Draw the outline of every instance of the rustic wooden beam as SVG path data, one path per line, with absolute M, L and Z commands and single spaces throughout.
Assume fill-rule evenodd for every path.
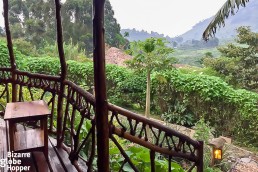
M 16 69 L 15 56 L 14 58 L 13 46 L 12 41 L 11 34 L 9 26 L 9 20 L 8 11 L 9 3 L 8 5 L 8 0 L 3 0 L 4 17 L 5 27 L 7 41 L 7 45 L 9 53 L 11 67 L 12 79 L 12 102 L 16 102 L 17 100 L 17 87 L 15 83 L 16 77 L 15 73 Z
M 204 154 L 203 150 L 204 146 L 204 142 L 203 141 L 199 141 L 200 147 L 198 150 L 197 154 L 198 158 L 198 163 L 196 163 L 197 168 L 197 172 L 203 172 L 203 164 L 204 166 L 203 162 L 204 156 L 203 154 Z
M 67 73 L 67 69 L 64 52 L 63 45 L 62 23 L 61 20 L 61 7 L 60 0 L 55 0 L 56 14 L 56 18 L 57 36 L 57 40 L 58 50 L 61 67 L 60 86 L 60 93 L 58 97 L 58 101 L 57 110 L 58 114 L 57 115 L 57 146 L 60 147 L 61 147 L 62 138 L 61 138 L 63 130 L 62 129 L 63 110 L 63 95 L 65 88 L 65 84 L 64 84 Z
M 96 115 L 97 140 L 97 150 L 98 158 L 97 163 L 98 167 L 98 171 L 107 172 L 109 171 L 109 138 L 108 115 L 107 102 L 106 85 L 105 62 L 105 52 L 104 29 L 104 8 L 105 0 L 93 0 L 93 12 L 94 10 L 93 17 L 93 27 L 94 49 L 94 81 L 95 91 L 96 105 L 95 109 Z

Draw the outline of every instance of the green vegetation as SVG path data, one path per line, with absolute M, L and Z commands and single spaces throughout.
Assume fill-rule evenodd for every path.
M 186 74 L 170 67 L 170 69 L 157 71 L 153 72 L 151 76 L 152 87 L 151 94 L 151 113 L 161 115 L 166 113 L 175 116 L 175 114 L 183 120 L 175 120 L 171 122 L 178 121 L 179 124 L 191 125 L 202 117 L 214 127 L 216 131 L 216 135 L 222 135 L 231 136 L 235 139 L 254 146 L 258 146 L 257 143 L 258 136 L 257 129 L 258 125 L 257 116 L 258 106 L 257 108 L 258 94 L 241 89 L 237 90 L 230 86 L 221 79 L 217 77 L 194 73 Z M 109 101 L 124 107 L 133 107 L 137 104 L 140 108 L 144 108 L 146 84 L 146 75 L 144 72 L 136 73 L 129 69 L 113 65 L 107 65 L 107 80 Z M 59 59 L 51 57 L 26 57 L 16 50 L 15 53 L 17 57 L 17 64 L 19 69 L 34 72 L 55 75 L 59 75 Z M 85 85 L 89 87 L 93 86 L 93 66 L 92 62 L 77 62 L 72 60 L 68 60 L 68 79 L 73 81 L 79 85 Z M 1 56 L 1 60 L 6 64 L 7 52 L 6 47 L 2 42 L 0 52 L 6 56 Z M 189 117 L 193 120 L 190 124 Z
M 186 49 L 175 49 L 175 52 L 173 54 L 176 59 L 177 59 L 179 64 L 186 64 L 190 65 L 197 66 L 201 67 L 202 66 L 200 60 L 204 57 L 207 52 L 211 52 L 214 57 L 219 57 L 220 55 L 219 51 L 215 48 L 195 49 L 188 48 Z
M 214 138 L 213 136 L 214 132 L 214 128 L 213 130 L 209 125 L 209 123 L 205 123 L 205 121 L 202 117 L 198 122 L 197 121 L 194 127 L 195 131 L 194 138 L 197 140 L 203 140 L 204 142 L 204 163 L 204 171 L 208 171 L 210 168 L 211 156 L 211 147 L 206 144 L 208 144 L 210 139 Z M 214 171 L 212 171 L 210 170 L 212 172 Z
M 129 52 L 132 56 L 134 56 L 131 60 L 127 61 L 128 66 L 139 72 L 143 72 L 146 73 L 146 99 L 145 116 L 150 119 L 150 105 L 151 85 L 151 73 L 155 70 L 166 67 L 167 66 L 171 66 L 173 61 L 174 63 L 175 61 L 174 59 L 169 57 L 169 56 L 173 51 L 173 49 L 166 46 L 166 42 L 163 39 L 159 38 L 149 38 L 144 41 L 144 42 L 140 41 L 131 43 L 130 47 Z
M 131 159 L 133 164 L 142 172 L 149 172 L 151 171 L 151 167 L 150 154 L 149 150 L 143 147 L 134 145 L 126 141 L 119 138 L 120 137 L 115 137 L 115 138 L 120 145 L 123 145 L 123 149 L 127 151 L 126 152 L 127 156 Z M 121 166 L 124 162 L 124 160 L 121 156 L 121 154 L 119 150 L 115 145 L 113 142 L 110 145 L 110 149 L 109 149 L 111 169 L 114 171 L 119 171 L 119 170 Z M 168 160 L 163 156 L 159 154 L 158 153 L 155 157 L 155 171 L 159 172 L 168 171 L 169 166 L 168 165 Z M 176 162 L 174 160 L 172 163 L 171 161 L 172 172 L 184 172 L 183 168 Z M 134 171 L 131 167 L 128 162 L 123 166 L 123 171 L 128 172 L 132 172 Z
M 54 1 L 47 0 L 43 1 L 25 0 L 27 1 L 19 0 L 10 0 L 9 3 L 9 16 L 10 26 L 13 38 L 21 38 L 32 44 L 38 50 L 48 45 L 53 45 L 56 40 L 55 15 Z M 92 25 L 92 0 L 68 0 L 63 2 L 61 11 L 61 15 L 63 19 L 63 33 L 64 39 L 68 44 L 72 44 L 74 46 L 78 46 L 80 50 L 88 55 L 92 53 L 93 44 Z M 129 43 L 120 33 L 120 26 L 114 17 L 114 12 L 111 5 L 109 1 L 106 1 L 105 6 L 105 19 L 106 43 L 112 46 L 123 48 Z
M 238 88 L 244 88 L 249 90 L 258 91 L 258 82 L 257 84 L 258 76 L 257 72 L 258 56 L 258 52 L 257 43 L 258 37 L 257 33 L 252 32 L 249 27 L 240 27 L 237 29 L 238 35 L 235 44 L 231 43 L 223 47 L 217 48 L 222 54 L 222 58 L 205 58 L 203 61 L 205 66 L 210 67 L 219 73 L 226 81 L 232 85 Z
M 212 156 L 211 158 L 211 154 L 212 148 L 210 145 L 208 145 L 210 139 L 213 139 L 214 137 L 215 130 L 210 126 L 209 122 L 204 122 L 206 121 L 202 118 L 198 121 L 197 121 L 194 127 L 195 131 L 194 138 L 198 140 L 203 140 L 204 142 L 204 171 L 207 172 L 214 172 L 229 171 L 230 169 L 229 163 L 228 163 L 226 158 L 225 157 L 227 156 L 226 149 L 227 146 L 224 146 L 223 152 L 224 152 L 222 156 L 223 156 L 223 158 L 221 162 L 217 164 L 213 167 L 210 166 Z

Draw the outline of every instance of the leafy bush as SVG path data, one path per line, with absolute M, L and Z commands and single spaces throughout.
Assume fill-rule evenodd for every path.
M 7 47 L 6 41 L 4 39 L 0 39 L 0 67 L 9 67 L 11 66 L 10 63 L 9 53 Z M 23 54 L 14 47 L 14 54 L 16 61 L 16 62 L 19 67 L 19 63 L 21 59 L 25 57 Z
M 31 44 L 31 43 L 27 41 L 22 38 L 18 38 L 20 39 L 14 39 L 13 42 L 14 47 L 16 47 L 23 55 L 30 56 L 38 56 L 38 54 L 36 50 L 36 47 Z
M 162 119 L 167 122 L 172 123 L 176 123 L 176 124 L 188 127 L 192 127 L 196 121 L 193 114 L 192 113 L 186 105 L 187 104 L 185 100 L 183 100 L 181 104 L 179 101 L 175 101 L 175 102 L 174 106 L 170 106 L 168 110 L 168 112 L 163 113 L 161 116 Z
M 86 54 L 84 49 L 80 49 L 78 44 L 74 45 L 70 39 L 70 42 L 68 43 L 64 42 L 63 46 L 64 50 L 64 53 L 66 60 L 73 60 L 77 61 L 82 62 L 90 61 L 91 60 L 87 58 L 85 54 Z M 47 43 L 42 48 L 38 50 L 41 56 L 45 56 L 58 57 L 59 55 L 57 45 L 57 43 L 54 44 L 54 45 Z
M 208 144 L 210 139 L 215 138 L 213 137 L 214 131 L 215 130 L 211 128 L 208 121 L 206 124 L 204 118 L 201 118 L 195 125 L 194 127 L 195 131 L 194 138 L 197 140 L 202 140 L 204 143 L 204 170 L 208 170 L 211 162 L 211 147 L 206 144 Z
M 230 167 L 230 165 L 226 157 L 228 156 L 227 150 L 228 146 L 226 144 L 223 148 L 223 155 L 222 160 L 220 163 L 213 165 L 215 166 L 210 166 L 211 164 L 211 157 L 212 147 L 208 145 L 209 141 L 214 138 L 214 128 L 211 127 L 209 123 L 210 122 L 205 122 L 204 118 L 202 118 L 195 124 L 194 128 L 195 130 L 194 137 L 196 140 L 200 140 L 204 141 L 204 171 L 207 172 L 214 172 L 229 171 Z
M 120 139 L 116 137 L 117 140 L 122 147 L 127 147 L 125 148 L 127 156 L 132 160 L 132 162 L 140 172 L 150 172 L 151 170 L 150 153 L 149 149 L 131 144 L 124 140 Z M 113 142 L 111 142 L 109 151 L 111 168 L 114 171 L 119 171 L 120 167 L 124 163 L 124 159 L 121 155 L 120 151 L 119 150 Z M 159 154 L 158 153 L 155 157 L 155 171 L 159 172 L 168 171 L 169 166 L 168 165 L 168 160 L 163 156 Z M 172 163 L 171 161 L 172 172 L 184 172 L 183 168 L 176 162 L 174 160 Z M 123 168 L 122 170 L 125 172 L 132 172 L 134 171 L 128 163 L 126 163 Z
M 257 132 L 258 121 L 252 119 L 257 119 L 257 113 L 258 109 L 257 104 L 258 98 L 258 94 L 244 90 L 236 90 L 231 87 L 220 78 L 202 75 L 190 74 L 183 74 L 177 70 L 172 71 L 167 71 L 154 74 L 163 76 L 163 80 L 161 83 L 159 79 L 154 80 L 153 87 L 157 88 L 154 93 L 158 95 L 161 94 L 166 101 L 163 101 L 163 109 L 168 110 L 168 107 L 175 106 L 174 98 L 182 102 L 185 98 L 188 100 L 186 106 L 188 106 L 195 116 L 196 120 L 200 118 L 197 114 L 202 114 L 206 120 L 210 121 L 211 125 L 215 127 L 218 135 L 222 134 L 225 135 L 236 136 L 236 138 L 242 138 L 250 143 L 257 144 L 258 133 Z M 157 98 L 154 102 L 158 102 Z M 158 98 L 160 96 L 153 96 Z

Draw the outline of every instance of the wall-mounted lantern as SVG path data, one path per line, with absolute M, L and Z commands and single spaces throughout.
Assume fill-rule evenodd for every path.
M 223 152 L 222 150 L 224 145 L 226 141 L 224 138 L 218 137 L 220 138 L 215 138 L 210 141 L 208 145 L 210 145 L 212 148 L 212 155 L 211 164 L 212 166 L 216 163 L 221 161 L 222 160 Z

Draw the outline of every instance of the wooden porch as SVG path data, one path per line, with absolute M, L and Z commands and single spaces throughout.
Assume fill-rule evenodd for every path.
M 88 171 L 99 171 L 104 172 L 115 171 L 123 171 L 125 166 L 136 172 L 141 171 L 133 161 L 132 157 L 128 156 L 126 152 L 127 146 L 121 145 L 117 139 L 122 140 L 131 146 L 140 146 L 148 150 L 149 156 L 148 162 L 152 172 L 156 171 L 156 157 L 162 155 L 164 158 L 168 167 L 166 171 L 172 172 L 172 166 L 173 158 L 181 158 L 190 162 L 186 169 L 191 172 L 194 168 L 197 172 L 203 172 L 203 142 L 194 140 L 170 128 L 137 114 L 112 104 L 108 103 L 106 91 L 105 58 L 104 21 L 104 0 L 93 0 L 94 15 L 93 18 L 94 42 L 94 96 L 71 81 L 67 80 L 67 66 L 64 55 L 62 32 L 62 23 L 60 13 L 61 5 L 59 0 L 55 0 L 56 12 L 57 41 L 60 61 L 60 75 L 56 76 L 41 74 L 37 74 L 19 70 L 16 65 L 8 19 L 8 0 L 3 0 L 6 35 L 10 61 L 10 67 L 6 66 L 0 68 L 0 85 L 2 89 L 0 93 L 0 115 L 3 115 L 6 109 L 6 104 L 10 102 L 22 102 L 38 100 L 44 100 L 47 104 L 51 113 L 48 117 L 47 122 L 47 126 L 49 135 L 48 142 L 48 153 L 49 163 L 45 158 L 44 153 L 32 151 L 30 158 L 22 158 L 22 166 L 31 166 L 30 171 L 37 171 L 41 172 L 54 171 L 60 172 L 64 171 L 69 172 L 77 171 L 81 172 Z M 4 120 L 0 118 L 0 159 L 5 159 L 8 154 L 8 144 L 6 124 Z M 111 168 L 109 150 L 111 145 L 116 148 L 119 156 L 121 156 L 117 170 Z M 29 128 L 18 124 L 16 128 L 20 132 Z M 8 171 L 7 167 L 1 167 L 0 172 Z M 28 141 L 34 141 L 33 134 Z
M 22 166 L 28 169 L 24 171 L 33 172 L 76 172 L 78 171 L 69 159 L 67 152 L 66 153 L 64 149 L 56 147 L 56 141 L 53 137 L 49 136 L 48 143 L 48 147 L 49 161 L 47 161 L 43 153 L 44 152 L 35 151 L 30 153 L 28 157 L 18 158 L 14 158 L 17 160 L 21 160 L 21 162 L 20 166 Z M 0 160 L 2 161 L 7 158 L 8 146 L 7 133 L 6 135 L 7 129 L 6 122 L 2 119 L 0 117 Z M 84 161 L 80 158 L 78 160 L 78 165 L 82 171 L 87 171 L 87 167 Z M 10 171 L 12 171 L 7 168 L 7 165 L 6 165 L 1 162 L 0 169 L 1 172 L 5 172 Z M 22 125 L 17 125 L 17 130 L 21 131 L 25 130 L 29 130 L 29 128 L 25 127 Z M 33 142 L 34 140 L 32 136 L 31 140 L 27 140 L 27 142 Z

